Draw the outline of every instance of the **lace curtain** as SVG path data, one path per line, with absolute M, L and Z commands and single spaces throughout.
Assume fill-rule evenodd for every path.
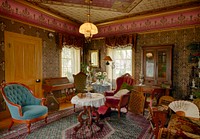
M 69 46 L 66 45 L 66 46 L 62 48 L 61 56 L 62 72 L 62 77 L 66 77 L 71 81 L 69 82 L 73 82 L 73 74 L 76 74 L 80 72 L 80 58 L 81 60 L 80 55 L 81 49 L 76 47 L 77 48 Z
M 132 75 L 132 46 L 130 45 L 125 47 L 109 48 L 108 46 L 107 51 L 107 55 L 109 55 L 112 59 L 113 60 L 112 63 L 110 62 L 111 65 L 107 66 L 106 68 L 107 74 L 108 72 L 108 77 L 112 83 L 113 88 L 115 88 L 116 78 L 121 76 L 122 75 L 126 73 L 130 73 L 128 74 Z

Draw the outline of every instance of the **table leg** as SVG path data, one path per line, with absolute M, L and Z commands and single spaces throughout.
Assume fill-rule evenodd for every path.
M 84 105 L 84 110 L 81 112 L 80 113 L 78 117 L 78 120 L 80 124 L 74 128 L 74 131 L 77 132 L 83 125 L 86 120 L 88 120 L 88 117 L 87 119 L 83 119 L 82 116 L 86 114 L 87 114 L 87 109 Z
M 78 120 L 80 124 L 74 128 L 75 133 L 76 132 L 85 124 L 90 128 L 91 131 L 92 129 L 92 124 L 94 123 L 101 129 L 98 131 L 101 131 L 103 127 L 103 124 L 100 124 L 99 121 L 99 114 L 94 107 L 89 106 L 85 107 L 87 106 L 84 106 L 84 110 L 81 112 L 80 113 L 78 117 Z M 87 115 L 87 116 L 84 120 L 83 115 Z
M 100 124 L 99 121 L 99 117 L 100 119 L 99 113 L 94 109 L 96 108 L 92 107 L 92 115 L 93 113 L 96 117 L 93 118 L 94 122 L 96 125 L 97 126 L 101 129 L 99 130 L 100 132 L 103 128 L 103 124 Z

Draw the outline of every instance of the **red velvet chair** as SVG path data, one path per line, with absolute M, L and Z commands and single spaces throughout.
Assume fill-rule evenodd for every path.
M 116 86 L 117 86 L 115 90 L 113 91 L 109 91 L 105 92 L 106 101 L 105 104 L 107 107 L 114 108 L 118 109 L 118 118 L 120 118 L 120 112 L 121 108 L 126 108 L 127 112 L 128 112 L 128 106 L 130 95 L 131 90 L 126 94 L 121 96 L 122 97 L 115 97 L 114 95 L 121 89 L 126 89 L 130 90 L 134 87 L 133 86 L 135 83 L 135 81 L 130 74 L 127 73 L 123 75 L 122 76 L 117 78 L 116 81 Z

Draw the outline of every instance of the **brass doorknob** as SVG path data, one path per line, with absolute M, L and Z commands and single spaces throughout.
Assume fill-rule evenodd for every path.
M 36 79 L 36 82 L 39 83 L 40 81 L 40 79 Z

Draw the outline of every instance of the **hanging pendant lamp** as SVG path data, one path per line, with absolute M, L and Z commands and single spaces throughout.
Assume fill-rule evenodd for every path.
M 93 36 L 94 35 L 98 33 L 98 28 L 94 24 L 90 22 L 90 5 L 92 2 L 92 0 L 88 0 L 87 3 L 88 1 L 88 12 L 87 17 L 88 15 L 88 21 L 82 24 L 79 29 L 79 33 L 84 34 L 84 37 L 87 39 L 85 40 L 89 40 L 90 41 Z

